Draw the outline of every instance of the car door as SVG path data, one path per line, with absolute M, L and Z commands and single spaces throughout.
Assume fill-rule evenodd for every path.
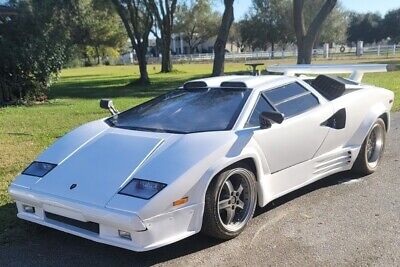
M 320 100 L 310 91 L 298 82 L 294 82 L 261 93 L 255 108 L 248 122 L 248 126 L 256 126 L 260 112 L 270 110 L 276 110 L 284 114 L 285 119 L 281 124 L 273 123 L 270 128 L 255 130 L 253 136 L 263 151 L 271 173 L 275 173 L 309 160 L 313 158 L 329 132 L 329 128 L 320 124 L 332 115 L 333 109 L 329 102 L 320 103 Z

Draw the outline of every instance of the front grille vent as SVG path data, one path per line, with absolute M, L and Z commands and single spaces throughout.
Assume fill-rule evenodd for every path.
M 82 229 L 98 234 L 99 234 L 99 225 L 98 223 L 90 222 L 84 222 L 77 220 L 69 218 L 55 214 L 49 212 L 45 212 L 45 215 L 48 219 L 63 223 L 64 224 L 73 226 Z

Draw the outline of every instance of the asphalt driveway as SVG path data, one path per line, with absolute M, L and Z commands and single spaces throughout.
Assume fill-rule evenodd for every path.
M 145 253 L 137 253 L 96 243 L 57 231 L 26 223 L 27 235 L 0 245 L 0 266 L 105 266 L 190 265 L 221 265 L 238 266 L 254 264 L 266 266 L 270 265 L 313 266 L 318 265 L 329 266 L 368 265 L 391 266 L 400 265 L 400 113 L 392 114 L 392 128 L 387 140 L 387 147 L 381 167 L 375 174 L 365 177 L 356 177 L 347 173 L 343 173 L 329 177 L 279 199 L 262 209 L 257 210 L 255 217 L 242 235 L 232 241 L 220 242 L 198 235 L 169 246 Z

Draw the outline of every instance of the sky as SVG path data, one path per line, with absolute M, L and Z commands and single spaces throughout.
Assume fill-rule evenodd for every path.
M 397 8 L 400 8 L 400 0 L 341 0 L 342 6 L 348 10 L 364 13 L 367 12 L 379 12 L 382 16 L 389 10 Z M 234 0 L 234 6 L 235 18 L 238 19 L 243 18 L 244 15 L 248 10 L 251 5 L 251 0 Z M 221 12 L 223 12 L 223 1 L 217 1 L 216 2 L 217 9 Z
M 344 8 L 348 10 L 362 13 L 371 12 L 377 12 L 381 14 L 381 15 L 385 15 L 387 11 L 393 9 L 400 8 L 400 0 L 339 0 Z M 234 6 L 235 18 L 240 19 L 244 17 L 244 15 L 248 10 L 251 5 L 252 0 L 234 0 Z M 222 14 L 223 10 L 223 0 L 214 0 L 215 6 Z M 6 2 L 6 0 L 0 0 L 0 4 Z

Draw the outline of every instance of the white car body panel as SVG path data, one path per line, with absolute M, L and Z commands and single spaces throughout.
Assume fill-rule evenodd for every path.
M 127 180 L 131 175 L 163 141 L 163 139 L 146 137 L 136 137 L 132 138 L 135 132 L 118 129 L 109 129 L 96 137 L 79 149 L 74 154 L 70 159 L 65 161 L 30 188 L 38 192 L 52 192 L 53 195 L 66 197 L 66 198 L 95 205 L 105 206 L 110 199 L 121 185 L 125 185 Z M 69 190 L 70 185 L 75 183 L 79 185 L 75 190 Z M 96 168 L 92 168 L 95 161 Z M 78 169 L 74 166 L 80 166 Z
M 345 94 L 331 101 L 327 100 L 300 77 L 276 76 L 229 76 L 196 80 L 204 82 L 210 87 L 218 87 L 224 81 L 241 82 L 251 89 L 251 93 L 231 130 L 185 134 L 163 133 L 129 130 L 110 127 L 104 119 L 88 123 L 72 131 L 57 141 L 35 160 L 58 165 L 42 178 L 22 174 L 16 177 L 8 190 L 17 203 L 18 217 L 95 241 L 136 251 L 145 251 L 169 244 L 201 231 L 206 190 L 213 178 L 224 169 L 241 160 L 249 160 L 254 164 L 258 189 L 258 203 L 261 207 L 281 196 L 317 180 L 341 171 L 350 170 L 371 127 L 378 117 L 385 116 L 388 129 L 389 114 L 394 96 L 393 92 L 380 88 L 359 84 L 358 89 Z M 262 92 L 293 82 L 299 83 L 313 94 L 319 101 L 318 106 L 298 115 L 284 120 L 282 124 L 273 124 L 268 130 L 257 127 L 246 128 L 245 125 Z M 117 193 L 134 178 L 143 179 L 163 183 L 168 185 L 148 201 Z M 100 232 L 96 233 L 49 218 L 45 212 L 58 215 L 84 223 L 93 222 L 99 225 Z M 336 129 L 320 125 L 338 111 L 344 108 L 347 113 L 345 129 Z M 117 230 L 128 231 L 131 235 L 131 240 L 120 238 Z M 188 202 L 181 206 L 174 206 L 173 202 L 187 196 Z M 35 207 L 34 214 L 24 211 L 24 204 Z M 72 183 L 78 185 L 73 190 L 69 189 Z

